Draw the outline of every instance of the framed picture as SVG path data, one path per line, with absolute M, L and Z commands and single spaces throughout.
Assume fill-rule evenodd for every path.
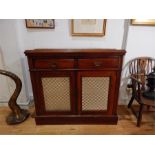
M 54 29 L 55 27 L 55 20 L 53 19 L 28 19 L 24 20 L 26 21 L 26 27 L 29 28 L 41 28 L 50 29 Z
M 155 26 L 155 19 L 132 19 L 131 22 L 132 25 L 143 25 L 146 26 L 144 25 L 151 26 Z
M 71 30 L 72 36 L 94 36 L 98 37 L 103 36 L 105 35 L 106 25 L 106 19 L 72 19 L 71 22 Z

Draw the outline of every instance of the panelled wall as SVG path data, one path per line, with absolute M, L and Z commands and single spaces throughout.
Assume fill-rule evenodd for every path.
M 3 66 L 7 66 L 5 68 L 17 74 L 21 78 L 23 83 L 23 87 L 22 92 L 19 99 L 19 103 L 26 104 L 32 95 L 32 90 L 28 70 L 26 57 L 24 56 L 24 52 L 26 49 L 45 48 L 112 48 L 121 49 L 122 47 L 126 47 L 127 53 L 125 57 L 125 63 L 131 59 L 138 56 L 151 56 L 155 57 L 154 50 L 155 52 L 155 45 L 152 40 L 155 40 L 155 27 L 143 26 L 132 26 L 125 24 L 125 20 L 121 19 L 117 20 L 118 19 L 113 19 L 107 20 L 106 31 L 106 35 L 103 37 L 72 37 L 70 31 L 70 20 L 66 19 L 61 19 L 55 20 L 55 29 L 27 29 L 25 25 L 25 20 L 21 19 L 16 20 L 0 20 L 0 49 L 3 56 Z M 0 62 L 1 66 L 2 66 L 2 62 Z M 128 33 L 125 32 L 128 31 Z M 125 44 L 125 46 L 122 45 Z

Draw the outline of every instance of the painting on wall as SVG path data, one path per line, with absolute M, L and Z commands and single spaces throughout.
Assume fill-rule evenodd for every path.
M 72 36 L 103 36 L 105 35 L 106 25 L 106 19 L 72 19 L 71 22 L 71 30 Z
M 132 25 L 139 25 L 146 26 L 144 25 L 149 26 L 155 26 L 155 19 L 132 19 L 131 22 Z
M 55 27 L 55 20 L 53 19 L 27 19 L 25 20 L 26 22 L 26 27 L 29 28 L 39 28 L 54 29 Z

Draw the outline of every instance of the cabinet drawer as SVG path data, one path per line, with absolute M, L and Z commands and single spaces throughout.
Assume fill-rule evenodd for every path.
M 42 69 L 70 69 L 74 68 L 74 59 L 39 59 L 35 61 L 34 66 L 35 68 Z
M 119 59 L 115 58 L 100 58 L 96 59 L 79 59 L 78 64 L 78 68 L 83 69 L 95 68 L 96 69 L 112 68 L 118 68 L 119 66 Z

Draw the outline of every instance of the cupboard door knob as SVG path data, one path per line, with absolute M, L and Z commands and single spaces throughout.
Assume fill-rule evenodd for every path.
M 50 67 L 54 69 L 55 67 L 56 69 L 57 65 L 56 63 L 52 63 L 51 65 L 50 63 Z
M 95 67 L 101 67 L 102 66 L 102 62 L 94 62 Z

